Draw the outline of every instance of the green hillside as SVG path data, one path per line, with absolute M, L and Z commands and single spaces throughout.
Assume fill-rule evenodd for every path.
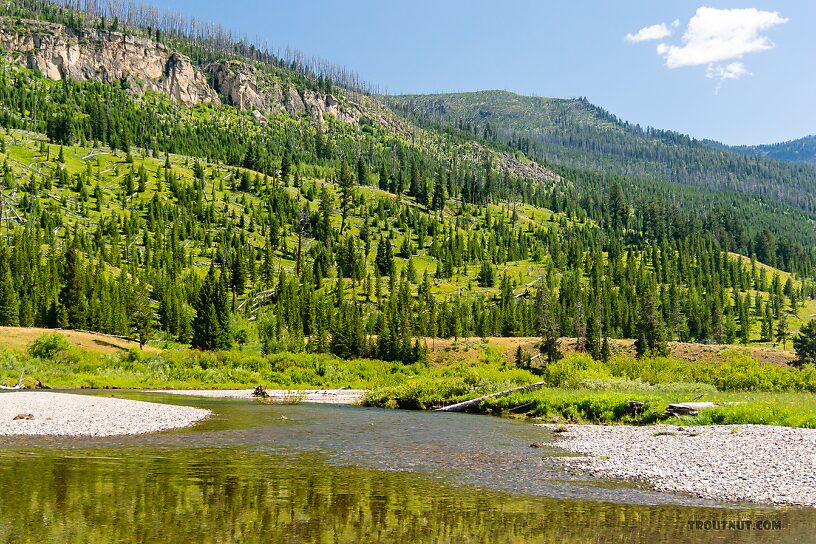
M 738 146 L 730 148 L 731 150 L 748 155 L 754 155 L 769 159 L 777 160 L 794 163 L 804 163 L 816 165 L 816 134 L 798 139 L 779 143 L 749 146 Z
M 193 96 L 186 104 L 179 90 L 143 72 L 111 82 L 102 77 L 54 79 L 14 61 L 19 50 L 7 51 L 0 72 L 0 157 L 3 167 L 0 189 L 0 325 L 83 329 L 214 350 L 255 342 L 265 351 L 327 351 L 343 358 L 368 357 L 412 363 L 425 358 L 421 338 L 542 337 L 544 354 L 556 360 L 560 336 L 577 338 L 578 348 L 601 360 L 609 357 L 609 338 L 635 338 L 639 356 L 666 354 L 666 341 L 789 345 L 791 337 L 813 309 L 815 259 L 809 169 L 798 177 L 774 163 L 719 153 L 670 133 L 643 133 L 583 101 L 531 99 L 503 93 L 476 93 L 454 100 L 415 97 L 391 110 L 365 91 L 279 59 L 168 34 L 132 27 L 146 51 L 185 68 Z M 121 27 L 93 15 L 60 8 L 31 11 L 25 2 L 12 4 L 15 16 L 0 19 L 7 44 L 24 43 L 33 35 L 60 46 L 63 35 L 89 47 L 126 42 Z M 262 82 L 250 108 L 223 84 L 210 87 L 213 72 L 226 66 Z M 689 167 L 678 180 L 659 173 L 675 160 Z M 761 196 L 759 186 L 783 191 L 787 205 Z M 578 146 L 555 145 L 546 135 L 584 138 Z M 416 108 L 439 99 L 444 116 Z M 689 183 L 685 176 L 708 172 L 700 184 Z M 670 149 L 675 159 L 656 159 Z M 100 42 L 82 42 L 92 32 Z
M 816 167 L 781 163 L 712 146 L 676 132 L 630 124 L 584 99 L 560 99 L 524 96 L 504 91 L 483 91 L 479 92 L 426 95 L 408 95 L 388 97 L 388 102 L 396 108 L 418 120 L 453 126 L 479 137 L 501 142 L 512 148 L 524 151 L 528 156 L 553 163 L 634 177 L 681 183 L 711 189 L 740 192 L 780 201 L 810 212 L 816 211 Z

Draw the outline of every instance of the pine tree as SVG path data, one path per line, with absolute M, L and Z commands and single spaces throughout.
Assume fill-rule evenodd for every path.
M 434 183 L 434 187 L 432 201 L 432 209 L 442 212 L 440 211 L 444 210 L 446 197 L 444 184 L 442 179 L 436 179 L 438 180 Z
M 375 258 L 375 264 L 377 271 L 380 276 L 391 276 L 394 270 L 394 265 L 392 243 L 390 237 L 381 238 L 381 237 L 377 247 L 377 252 Z
M 354 183 L 348 163 L 344 159 L 341 164 L 339 179 L 341 206 L 341 223 L 340 236 L 344 233 L 345 226 L 350 213 L 354 198 Z
M 793 340 L 793 346 L 797 355 L 794 365 L 800 367 L 806 364 L 816 365 L 816 320 L 812 320 L 802 327 L 799 333 Z
M 359 155 L 357 161 L 356 165 L 357 175 L 357 184 L 361 185 L 365 184 L 367 172 L 366 166 L 364 161 L 362 155 Z
M 551 301 L 551 295 L 548 288 L 541 286 L 536 295 L 536 305 L 538 320 L 538 332 L 541 337 L 541 352 L 547 355 L 548 362 L 552 363 L 561 359 L 563 355 L 560 349 L 560 339 L 558 325 L 558 320 L 555 315 L 554 306 Z
M 480 287 L 494 287 L 496 280 L 496 271 L 489 259 L 484 259 L 477 278 L 478 283 Z
M 345 302 L 339 305 L 339 311 L 332 324 L 330 347 L 332 353 L 344 359 L 350 359 L 363 355 L 365 343 L 365 336 L 363 326 L 363 322 L 359 310 L 356 305 Z
M 18 296 L 14 286 L 11 271 L 9 264 L 10 260 L 10 253 L 8 248 L 0 242 L 0 326 L 18 326 L 20 308 Z
M 288 182 L 291 170 L 291 160 L 288 151 L 284 153 L 281 162 L 280 172 L 282 184 L 284 187 L 288 185 Z
M 85 277 L 78 245 L 78 238 L 75 236 L 64 256 L 61 277 L 62 286 L 59 293 L 59 310 L 58 325 L 63 328 L 84 328 L 87 304 L 85 294 Z
M 332 237 L 331 216 L 334 204 L 334 200 L 326 185 L 323 185 L 320 193 L 318 207 L 318 216 L 315 223 L 313 235 L 318 240 L 325 243 L 329 243 Z
M 781 313 L 777 326 L 775 336 L 776 342 L 782 344 L 784 349 L 786 349 L 786 344 L 789 337 L 789 332 L 788 328 L 787 317 L 785 313 Z
M 227 349 L 231 344 L 231 336 L 229 328 L 229 317 L 227 307 L 226 289 L 223 282 L 223 274 L 216 275 L 215 268 L 212 264 L 196 298 L 194 306 L 196 317 L 193 322 L 192 339 L 191 343 L 193 348 L 206 350 Z
M 768 342 L 772 341 L 773 333 L 773 317 L 770 303 L 766 303 L 764 306 L 764 311 L 762 323 L 761 337 L 763 341 Z
M 662 320 L 657 305 L 657 298 L 654 291 L 654 285 L 646 287 L 643 293 L 640 308 L 635 345 L 638 358 L 649 357 L 663 357 L 668 356 L 669 352 Z
M 629 212 L 629 208 L 623 191 L 619 183 L 615 182 L 610 189 L 608 207 L 613 230 L 614 229 L 626 228 Z
M 389 179 L 387 169 L 384 161 L 380 163 L 378 186 L 381 190 L 389 190 Z
M 133 330 L 139 341 L 140 349 L 143 349 L 147 341 L 152 330 L 153 314 L 148 291 L 147 286 L 143 280 L 135 280 L 133 284 L 133 291 L 132 306 L 130 311 Z

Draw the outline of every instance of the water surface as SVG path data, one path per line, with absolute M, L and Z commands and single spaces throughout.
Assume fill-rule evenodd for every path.
M 191 429 L 142 436 L 98 439 L 0 438 L 0 542 L 558 542 L 808 542 L 816 540 L 816 509 L 777 508 L 730 504 L 652 491 L 642 486 L 598 480 L 562 471 L 552 457 L 566 454 L 556 448 L 530 448 L 532 442 L 552 440 L 550 434 L 527 423 L 483 416 L 339 407 L 321 405 L 267 406 L 245 401 L 187 398 L 119 392 L 121 396 L 204 407 L 214 411 L 216 416 Z M 698 529 L 689 527 L 689 521 L 781 522 L 782 529 Z

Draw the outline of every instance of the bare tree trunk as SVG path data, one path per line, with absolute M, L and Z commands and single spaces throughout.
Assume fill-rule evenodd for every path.
M 539 382 L 488 395 L 444 407 L 437 409 L 433 411 L 450 412 L 463 412 L 472 407 L 476 406 L 485 400 L 508 395 L 513 393 L 533 390 L 540 388 L 545 385 L 544 381 Z
M 23 379 L 24 371 L 21 371 L 21 373 L 17 383 L 15 386 L 4 386 L 0 385 L 0 390 L 18 390 L 22 389 L 22 383 Z

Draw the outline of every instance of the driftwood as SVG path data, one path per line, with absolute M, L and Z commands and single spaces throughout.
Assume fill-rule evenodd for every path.
M 17 383 L 15 386 L 6 386 L 0 385 L 0 389 L 5 390 L 21 390 L 23 387 L 23 383 L 22 385 L 24 371 L 21 371 L 21 373 Z
M 464 412 L 469 408 L 477 405 L 487 399 L 505 396 L 513 393 L 533 390 L 540 388 L 545 385 L 544 381 L 515 388 L 508 390 L 499 392 L 451 405 L 436 409 L 433 411 L 452 412 Z
M 671 404 L 669 405 L 663 415 L 664 417 L 688 415 L 692 416 L 697 415 L 699 410 L 716 407 L 718 405 L 713 402 L 687 402 L 689 403 Z

